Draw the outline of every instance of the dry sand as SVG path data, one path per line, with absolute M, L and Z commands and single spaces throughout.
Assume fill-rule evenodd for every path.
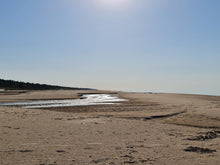
M 220 97 L 214 96 L 189 95 L 179 94 L 152 94 L 119 92 L 118 97 L 130 100 L 119 105 L 108 105 L 67 107 L 61 108 L 33 109 L 22 109 L 18 107 L 6 107 L 0 106 L 0 164 L 21 165 L 25 164 L 30 165 L 46 165 L 95 164 L 102 165 L 141 164 L 204 164 L 215 165 L 220 164 Z M 0 102 L 36 100 L 41 99 L 79 98 L 78 93 L 92 92 L 88 91 L 57 90 L 59 91 L 22 91 L 0 92 Z M 91 91 L 98 93 L 100 92 L 109 93 L 108 91 Z

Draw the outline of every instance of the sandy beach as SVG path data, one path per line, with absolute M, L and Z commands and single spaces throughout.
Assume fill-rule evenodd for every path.
M 50 108 L 32 109 L 25 109 L 18 107 L 0 106 L 0 164 L 5 165 L 78 165 L 96 164 L 101 165 L 146 164 L 164 165 L 177 164 L 181 165 L 192 164 L 198 165 L 203 164 L 215 165 L 220 164 L 220 96 L 214 96 L 178 94 L 146 93 L 132 93 L 107 91 L 58 90 L 54 91 L 0 91 L 0 102 L 11 102 L 37 100 L 62 99 L 78 99 L 81 97 L 80 93 L 106 93 L 119 96 L 119 98 L 128 99 L 128 101 L 113 105 L 101 105 L 79 106 Z

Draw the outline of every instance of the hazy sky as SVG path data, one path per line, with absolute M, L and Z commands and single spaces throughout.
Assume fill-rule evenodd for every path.
M 208 94 L 216 94 L 220 95 L 220 0 L 0 0 L 0 78 L 60 85 L 82 87 L 88 87 L 104 89 L 140 91 L 169 92 L 197 93 Z

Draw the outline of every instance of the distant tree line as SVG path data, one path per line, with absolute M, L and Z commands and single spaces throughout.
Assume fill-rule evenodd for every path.
M 0 87 L 1 89 L 10 90 L 49 90 L 66 89 L 79 90 L 83 89 L 84 90 L 91 90 L 88 88 L 76 88 L 66 87 L 58 86 L 43 84 L 34 83 L 22 82 L 10 80 L 6 80 L 0 79 Z

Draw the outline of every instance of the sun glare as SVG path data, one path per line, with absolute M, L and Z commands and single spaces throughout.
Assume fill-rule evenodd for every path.
M 130 4 L 131 0 L 97 0 L 99 4 L 107 7 L 117 7 L 122 6 L 120 7 L 125 6 L 126 6 Z

